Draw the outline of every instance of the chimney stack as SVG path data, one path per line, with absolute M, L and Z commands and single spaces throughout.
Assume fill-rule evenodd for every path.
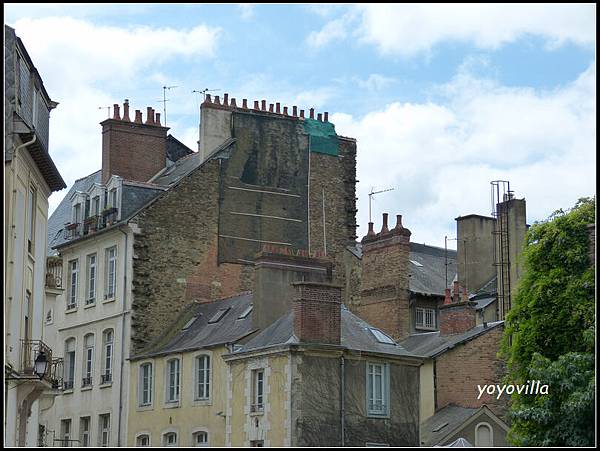
M 114 112 L 113 119 L 116 120 L 121 120 L 120 115 L 120 111 L 119 106 L 118 104 L 114 104 Z
M 453 283 L 453 302 L 457 303 L 460 302 L 459 283 L 459 282 L 455 280 Z
M 226 106 L 228 106 L 228 93 L 224 93 L 223 101 L 223 105 Z
M 247 100 L 248 99 L 243 99 L 242 102 L 242 108 L 244 109 L 248 109 Z
M 328 112 L 324 112 L 324 122 L 328 122 Z
M 446 288 L 445 291 L 445 297 L 443 305 L 448 305 L 452 303 L 451 295 L 451 291 L 450 288 Z
M 339 345 L 341 340 L 341 286 L 322 282 L 307 282 L 303 281 L 293 283 L 297 291 L 297 296 L 293 302 L 293 312 L 294 334 L 301 342 Z
M 457 303 L 456 301 L 450 304 L 445 304 L 439 307 L 439 315 L 440 335 L 443 336 L 458 334 L 466 332 L 476 326 L 476 311 L 475 307 L 476 303 L 471 301 Z
M 309 113 L 309 115 L 310 119 L 314 119 L 314 108 L 310 108 Z
M 147 107 L 147 119 L 145 123 L 147 125 L 154 125 L 154 109 L 153 111 L 152 107 Z
M 382 228 L 380 233 L 383 235 L 389 233 L 388 222 L 388 213 L 383 213 L 383 223 Z
M 124 102 L 124 112 L 122 120 L 127 122 L 131 122 L 129 115 L 129 103 L 128 99 L 125 99 Z

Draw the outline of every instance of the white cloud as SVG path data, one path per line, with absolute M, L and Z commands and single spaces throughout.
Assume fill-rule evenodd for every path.
M 317 47 L 350 36 L 362 42 L 372 44 L 383 54 L 409 57 L 428 52 L 437 44 L 448 41 L 467 42 L 484 49 L 493 49 L 528 35 L 540 36 L 546 40 L 550 49 L 569 41 L 581 45 L 594 44 L 596 34 L 595 5 L 538 4 L 365 4 L 352 6 L 349 12 L 329 22 L 319 31 L 311 32 L 308 41 Z
M 374 196 L 373 213 L 375 227 L 381 227 L 381 211 L 402 215 L 404 224 L 412 230 L 414 241 L 444 246 L 444 235 L 455 236 L 454 217 L 472 213 L 487 215 L 491 214 L 490 195 L 490 180 L 509 180 L 517 196 L 527 198 L 528 222 L 545 219 L 554 209 L 571 207 L 579 197 L 593 195 L 595 191 L 595 85 L 596 71 L 593 63 L 575 82 L 552 91 L 536 91 L 526 88 L 500 86 L 493 81 L 476 79 L 463 72 L 438 90 L 446 95 L 443 101 L 417 104 L 395 102 L 359 118 L 337 113 L 331 117 L 339 134 L 356 137 L 358 141 L 358 208 L 359 236 L 365 236 L 368 218 L 368 193 L 372 187 L 379 189 L 394 187 L 393 191 Z
M 246 3 L 242 4 L 237 5 L 243 20 L 249 20 L 253 18 L 255 14 L 255 10 L 256 4 L 251 4 Z

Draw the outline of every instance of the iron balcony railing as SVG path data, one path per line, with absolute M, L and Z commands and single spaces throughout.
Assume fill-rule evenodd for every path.
M 86 235 L 91 234 L 110 226 L 116 223 L 118 219 L 118 209 L 114 207 L 111 207 L 104 210 L 99 214 L 90 216 L 86 218 L 81 222 L 66 223 L 63 230 L 63 235 L 65 240 L 72 240 Z
M 101 384 L 111 383 L 112 381 L 112 373 L 108 372 L 101 374 Z
M 73 222 L 75 223 L 67 223 L 64 228 L 64 239 L 67 240 L 75 239 L 80 237 L 82 233 L 82 224 L 77 222 Z
M 58 257 L 48 257 L 46 264 L 46 288 L 62 288 L 62 258 Z
M 90 376 L 91 377 L 86 377 L 82 378 L 82 387 L 87 387 L 92 385 L 92 377 Z
M 60 378 L 62 373 L 62 358 L 52 358 L 52 351 L 50 347 L 40 340 L 31 340 L 21 339 L 21 367 L 19 372 L 22 377 L 27 378 L 40 378 L 35 372 L 35 360 L 42 352 L 45 354 L 48 364 L 45 374 L 41 378 L 52 385 L 52 387 L 59 388 L 61 382 Z

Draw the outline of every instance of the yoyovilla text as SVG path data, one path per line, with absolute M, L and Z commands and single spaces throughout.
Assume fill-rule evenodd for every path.
M 516 385 L 512 384 L 506 384 L 502 385 L 498 384 L 487 384 L 482 386 L 478 384 L 477 387 L 479 392 L 478 399 L 485 393 L 489 395 L 497 394 L 496 398 L 499 399 L 504 394 L 511 395 L 514 393 L 530 395 L 536 395 L 540 394 L 544 395 L 548 394 L 548 384 L 543 384 L 539 381 L 529 381 L 525 384 L 520 384 Z

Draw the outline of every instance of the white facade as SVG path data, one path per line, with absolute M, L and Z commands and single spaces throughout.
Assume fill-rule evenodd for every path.
M 90 234 L 84 239 L 59 249 L 63 267 L 62 276 L 63 292 L 53 299 L 48 297 L 45 314 L 53 319 L 45 327 L 44 336 L 50 344 L 65 360 L 63 376 L 63 390 L 52 405 L 40 411 L 40 422 L 49 431 L 54 431 L 52 438 L 55 446 L 83 446 L 86 441 L 88 446 L 121 446 L 125 444 L 127 420 L 130 334 L 131 316 L 132 234 L 127 225 Z M 76 440 L 70 443 L 64 442 L 68 420 L 68 440 Z M 109 415 L 108 429 L 104 415 Z

